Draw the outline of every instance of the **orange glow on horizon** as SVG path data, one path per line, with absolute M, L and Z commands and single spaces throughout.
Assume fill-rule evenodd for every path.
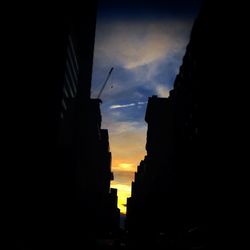
M 120 169 L 128 170 L 132 168 L 130 167 L 133 167 L 134 164 L 128 163 L 120 163 L 119 166 Z
M 111 182 L 111 186 L 112 188 L 116 188 L 118 191 L 118 207 L 120 210 L 121 214 L 126 214 L 126 210 L 127 198 L 131 196 L 131 184 L 134 179 L 134 174 L 137 170 L 137 167 L 142 159 L 143 159 L 145 155 L 145 151 L 142 149 L 140 153 L 136 155 L 133 160 L 130 156 L 128 160 L 126 157 L 119 158 L 114 154 L 112 154 L 112 165 L 113 165 L 112 169 L 114 173 L 114 181 Z M 113 145 L 113 149 L 114 147 L 116 145 Z

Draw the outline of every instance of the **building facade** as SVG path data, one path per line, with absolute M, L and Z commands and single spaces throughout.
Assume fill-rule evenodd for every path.
M 56 248 L 61 247 L 76 248 L 94 244 L 97 228 L 104 228 L 104 222 L 100 223 L 96 218 L 96 214 L 101 214 L 105 206 L 101 202 L 104 196 L 109 197 L 112 209 L 117 206 L 114 191 L 109 189 L 109 183 L 112 176 L 110 167 L 111 161 L 111 154 L 108 148 L 108 132 L 101 129 L 100 101 L 90 99 L 90 95 L 97 5 L 97 0 L 90 3 L 83 3 L 79 5 L 67 2 L 54 9 L 52 5 L 39 8 L 33 8 L 27 15 L 28 22 L 24 21 L 23 16 L 15 24 L 20 30 L 13 29 L 15 44 L 12 49 L 17 48 L 21 53 L 16 53 L 16 58 L 23 60 L 16 69 L 20 84 L 12 85 L 14 91 L 8 112 L 14 115 L 10 121 L 12 125 L 16 124 L 14 129 L 9 128 L 10 133 L 9 141 L 13 141 L 13 146 L 9 152 L 13 157 L 6 169 L 12 169 L 9 182 L 13 188 L 8 190 L 8 195 L 11 199 L 8 225 L 11 237 L 8 244 L 13 244 L 13 248 Z M 103 173 L 97 176 L 94 169 Z M 18 106 L 21 112 L 15 112 Z M 116 209 L 116 218 L 119 211 Z M 112 223 L 118 226 L 119 222 Z M 107 226 L 111 231 L 113 228 Z
M 131 198 L 128 199 L 127 222 L 127 229 L 130 236 L 131 246 L 135 244 L 139 246 L 150 244 L 161 247 L 190 249 L 194 247 L 205 249 L 214 239 L 216 229 L 211 229 L 211 223 L 225 229 L 218 214 L 223 216 L 220 210 L 215 208 L 217 204 L 222 204 L 218 199 L 221 188 L 215 173 L 221 173 L 223 164 L 223 155 L 220 148 L 228 148 L 228 145 L 232 145 L 226 138 L 225 132 L 227 119 L 226 112 L 222 117 L 224 103 L 231 104 L 224 92 L 223 81 L 220 77 L 223 71 L 218 62 L 214 60 L 218 56 L 223 62 L 224 58 L 220 51 L 225 51 L 219 42 L 223 41 L 223 35 L 218 37 L 216 32 L 221 22 L 218 13 L 212 8 L 213 4 L 205 1 L 202 9 L 194 24 L 183 61 L 169 96 L 163 101 L 156 97 L 149 98 L 145 119 L 148 124 L 147 145 L 146 143 L 147 155 L 138 168 L 132 188 Z M 218 85 L 211 93 L 208 90 L 211 83 Z M 221 163 L 219 168 L 215 168 L 217 163 Z M 137 228 L 143 229 L 138 233 Z M 220 231 L 221 237 L 224 232 Z

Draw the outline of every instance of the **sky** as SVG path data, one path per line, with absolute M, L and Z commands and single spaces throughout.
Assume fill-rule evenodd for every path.
M 201 0 L 156 0 L 152 1 L 130 0 L 100 0 L 97 18 L 92 81 L 91 97 L 96 98 L 111 68 L 115 67 L 100 98 L 103 102 L 101 106 L 102 116 L 102 128 L 107 128 L 109 132 L 110 147 L 112 154 L 112 170 L 115 176 L 110 186 L 118 189 L 118 206 L 124 215 L 126 212 L 126 200 L 131 194 L 131 184 L 137 167 L 146 154 L 145 150 L 147 125 L 144 120 L 148 97 L 154 95 L 161 97 L 168 97 L 177 73 L 181 64 L 190 35 L 192 25 L 201 5 Z

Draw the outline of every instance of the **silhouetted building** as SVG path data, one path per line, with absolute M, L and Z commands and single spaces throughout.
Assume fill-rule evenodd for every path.
M 222 187 L 225 183 L 222 176 L 227 172 L 223 166 L 229 166 L 230 158 L 224 152 L 236 151 L 235 144 L 228 137 L 228 129 L 232 127 L 228 106 L 232 108 L 234 102 L 227 95 L 228 91 L 223 84 L 228 77 L 227 71 L 221 66 L 221 62 L 225 62 L 226 54 L 231 52 L 225 51 L 226 38 L 223 30 L 227 31 L 224 21 L 220 18 L 221 8 L 215 8 L 213 3 L 206 0 L 200 14 L 194 24 L 182 65 L 174 83 L 174 87 L 167 99 L 161 102 L 159 98 L 153 97 L 149 99 L 146 115 L 146 119 L 148 123 L 147 146 L 147 155 L 138 168 L 132 188 L 132 196 L 128 199 L 127 226 L 131 245 L 141 246 L 147 242 L 155 246 L 177 249 L 189 249 L 193 248 L 210 249 L 209 244 L 215 244 L 216 234 L 222 245 L 229 242 L 224 238 L 228 232 L 227 225 L 234 233 L 232 220 L 227 221 L 228 215 L 225 211 L 230 208 L 220 200 L 227 195 Z
M 156 95 L 149 98 L 145 117 L 145 121 L 148 123 L 147 140 L 146 147 L 147 155 L 138 167 L 132 186 L 131 198 L 128 199 L 127 210 L 127 220 L 126 225 L 131 241 L 138 247 L 144 245 L 153 246 L 155 245 L 155 241 L 159 234 L 168 230 L 174 224 L 170 221 L 173 216 L 173 192 L 175 179 L 173 167 L 173 131 L 172 108 L 171 103 L 168 98 L 158 98 Z
M 100 196 L 96 197 L 99 183 L 105 183 L 99 188 L 106 187 L 98 192 L 112 198 L 114 193 L 109 190 L 111 155 L 107 147 L 108 141 L 107 132 L 101 131 L 101 116 L 98 101 L 90 99 L 90 94 L 94 45 L 97 1 L 91 1 L 91 3 L 70 3 L 62 4 L 54 9 L 52 5 L 36 8 L 30 8 L 29 13 L 22 12 L 22 17 L 14 23 L 16 27 L 12 31 L 15 43 L 12 47 L 15 52 L 15 57 L 20 59 L 18 66 L 12 67 L 12 74 L 18 76 L 19 84 L 14 84 L 18 79 L 12 81 L 12 100 L 9 104 L 8 111 L 11 115 L 9 131 L 9 139 L 14 145 L 9 152 L 12 157 L 5 169 L 12 169 L 10 183 L 12 187 L 9 191 L 11 217 L 9 223 L 11 238 L 8 242 L 19 248 L 52 248 L 65 247 L 70 248 L 83 247 L 94 243 L 95 231 L 99 224 L 95 217 L 97 211 L 103 209 Z M 92 167 L 103 172 L 97 177 Z M 116 200 L 113 199 L 112 203 L 114 208 Z M 29 21 L 24 20 L 24 15 Z

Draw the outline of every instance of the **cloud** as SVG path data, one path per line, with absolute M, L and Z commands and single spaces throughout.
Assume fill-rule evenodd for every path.
M 191 20 L 174 20 L 164 19 L 159 21 L 147 20 L 136 20 L 133 22 L 123 20 L 112 22 L 100 20 L 97 24 L 94 59 L 94 71 L 92 85 L 92 96 L 96 97 L 101 87 L 110 68 L 114 66 L 114 70 L 106 87 L 102 95 L 102 100 L 114 100 L 109 104 L 115 108 L 124 108 L 119 106 L 114 106 L 118 103 L 145 101 L 145 97 L 155 94 L 163 93 L 162 88 L 156 86 L 165 83 L 168 87 L 172 85 L 176 74 L 176 70 L 179 66 L 183 57 L 191 28 Z M 164 96 L 167 94 L 165 90 Z
M 138 121 L 130 122 L 127 121 L 121 122 L 116 121 L 114 117 L 112 120 L 112 116 L 107 116 L 103 118 L 106 129 L 108 127 L 109 133 L 110 149 L 112 153 L 112 166 L 113 170 L 128 171 L 126 170 L 135 171 L 136 167 L 146 153 L 145 149 L 146 139 L 146 135 L 147 127 L 145 122 L 143 123 Z M 129 169 L 125 169 L 124 167 L 129 167 Z M 122 165 L 124 164 L 129 164 L 131 165 Z
M 156 92 L 159 97 L 168 97 L 169 95 L 169 90 L 166 85 L 158 84 L 156 87 Z
M 129 184 L 129 186 L 134 178 L 135 170 L 134 168 L 132 171 L 130 169 L 126 171 L 127 170 L 118 170 L 118 169 L 114 171 L 114 178 L 116 182 L 123 184 Z
M 124 169 L 120 167 L 120 163 L 121 164 L 125 162 L 128 162 L 132 164 L 130 168 L 131 171 L 135 171 L 136 167 L 146 153 L 145 151 L 146 137 L 146 127 L 144 130 L 132 131 L 114 135 L 115 134 L 110 134 L 110 143 L 111 151 L 113 156 L 112 165 L 113 169 L 124 170 Z
M 191 22 L 186 20 L 185 21 L 173 20 L 162 20 L 158 21 L 146 20 L 139 20 L 133 22 L 127 21 L 105 22 L 100 22 L 97 28 L 95 56 L 95 60 L 104 61 L 110 64 L 115 64 L 123 67 L 127 69 L 132 69 L 140 66 L 149 64 L 160 59 L 162 59 L 185 46 L 185 40 L 181 39 L 183 36 L 187 35 L 187 27 L 191 26 Z
M 119 105 L 114 105 L 110 106 L 110 109 L 124 108 L 134 106 L 137 104 L 133 103 L 129 103 L 131 104 Z
M 113 120 L 111 120 L 107 119 L 109 120 L 104 120 L 106 127 L 109 128 L 109 134 L 112 135 L 118 135 L 130 133 L 137 132 L 139 128 L 140 130 L 142 125 L 137 121 L 132 122 L 126 121 L 120 122 Z

